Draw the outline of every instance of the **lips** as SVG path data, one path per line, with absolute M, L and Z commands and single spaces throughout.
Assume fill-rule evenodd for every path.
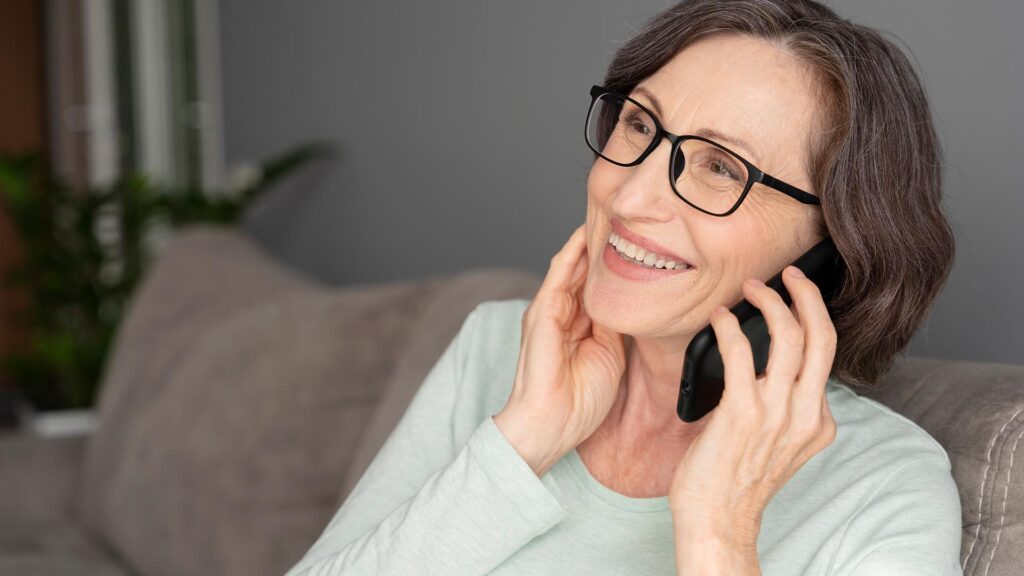
M 688 260 L 673 252 L 663 245 L 654 241 L 634 233 L 626 229 L 619 222 L 612 220 L 612 228 L 615 233 L 632 243 L 645 250 L 671 259 L 678 263 L 682 263 L 690 267 L 696 267 Z

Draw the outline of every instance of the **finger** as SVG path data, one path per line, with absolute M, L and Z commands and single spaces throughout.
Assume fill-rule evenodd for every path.
M 569 339 L 573 342 L 578 342 L 590 336 L 592 328 L 592 324 L 591 320 L 581 306 L 573 320 L 572 324 L 569 330 Z
M 583 298 L 583 294 L 585 283 L 587 266 L 585 262 L 586 258 L 584 257 L 578 285 L 574 284 L 573 289 L 575 304 L 575 314 L 569 332 L 571 341 L 579 341 L 591 335 L 592 322 L 585 309 L 585 303 Z
M 722 310 L 717 309 L 712 312 L 710 320 L 715 334 L 724 369 L 725 385 L 721 402 L 737 402 L 747 407 L 760 404 L 760 393 L 755 385 L 756 377 L 754 372 L 753 355 L 749 340 L 742 331 L 737 318 L 728 309 Z
M 809 408 L 819 403 L 824 392 L 824 385 L 830 374 L 836 350 L 836 331 L 818 286 L 806 277 L 797 277 L 791 274 L 793 267 L 788 267 L 783 276 L 783 280 L 797 310 L 805 336 L 803 362 L 794 392 L 802 397 Z
M 769 357 L 765 372 L 766 392 L 777 401 L 789 403 L 791 386 L 798 376 L 802 363 L 804 340 L 803 330 L 778 292 L 762 283 L 753 283 L 746 281 L 743 285 L 743 291 L 746 299 L 760 310 L 764 315 L 771 341 Z
M 589 273 L 590 261 L 589 251 L 586 244 L 586 240 L 584 240 L 584 246 L 581 254 L 577 262 L 573 276 L 570 282 L 569 290 L 581 308 L 584 306 L 584 293 Z
M 586 223 L 578 227 L 559 251 L 552 257 L 549 269 L 531 303 L 526 309 L 523 320 L 524 328 L 534 324 L 538 314 L 555 314 L 559 323 L 563 324 L 570 320 L 565 316 L 571 312 L 564 309 L 569 300 L 565 296 L 584 247 L 586 238 L 585 231 Z
M 564 246 L 552 257 L 549 270 L 539 289 L 538 294 L 558 293 L 566 291 L 577 267 L 576 265 L 584 250 L 586 244 L 585 231 L 585 223 L 574 230 L 574 231 Z
M 827 393 L 823 393 L 821 403 L 822 408 L 821 415 L 821 421 L 824 429 L 824 433 L 829 443 L 835 440 L 838 430 L 838 425 L 833 415 L 828 401 L 828 397 Z
M 589 267 L 589 260 L 586 239 L 583 240 L 583 248 L 574 266 L 574 271 L 569 283 L 568 291 L 575 295 L 585 284 Z
M 805 462 L 822 450 L 830 445 L 836 438 L 838 431 L 838 426 L 833 416 L 827 399 L 827 395 L 823 394 L 819 408 L 820 411 L 814 419 L 814 425 L 809 438 L 797 457 L 800 462 Z

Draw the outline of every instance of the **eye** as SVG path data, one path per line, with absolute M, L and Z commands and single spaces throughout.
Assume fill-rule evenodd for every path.
M 623 120 L 628 128 L 644 136 L 649 136 L 653 135 L 653 130 L 636 111 L 628 112 Z
M 735 167 L 733 162 L 724 157 L 720 154 L 717 154 L 708 159 L 708 169 L 715 175 L 726 177 L 735 180 L 741 180 L 740 171 Z

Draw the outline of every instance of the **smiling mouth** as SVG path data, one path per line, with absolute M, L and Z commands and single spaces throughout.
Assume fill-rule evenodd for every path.
M 612 232 L 608 241 L 617 255 L 625 261 L 649 269 L 671 271 L 692 269 L 692 266 L 684 262 L 678 262 L 672 259 L 645 250 L 633 244 L 616 234 Z

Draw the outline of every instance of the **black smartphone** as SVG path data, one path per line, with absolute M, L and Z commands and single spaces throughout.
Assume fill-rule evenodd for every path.
M 700 419 L 717 406 L 724 390 L 724 367 L 713 327 L 709 324 L 696 334 L 686 350 L 677 405 L 677 413 L 683 421 L 692 422 Z M 792 263 L 817 285 L 831 316 L 831 302 L 845 272 L 845 264 L 830 237 L 826 237 Z M 754 360 L 755 374 L 762 375 L 767 367 L 770 339 L 765 319 L 760 309 L 743 299 L 729 310 L 737 317 L 743 332 L 750 341 Z M 776 290 L 788 307 L 793 302 L 785 287 L 780 272 L 765 284 Z

